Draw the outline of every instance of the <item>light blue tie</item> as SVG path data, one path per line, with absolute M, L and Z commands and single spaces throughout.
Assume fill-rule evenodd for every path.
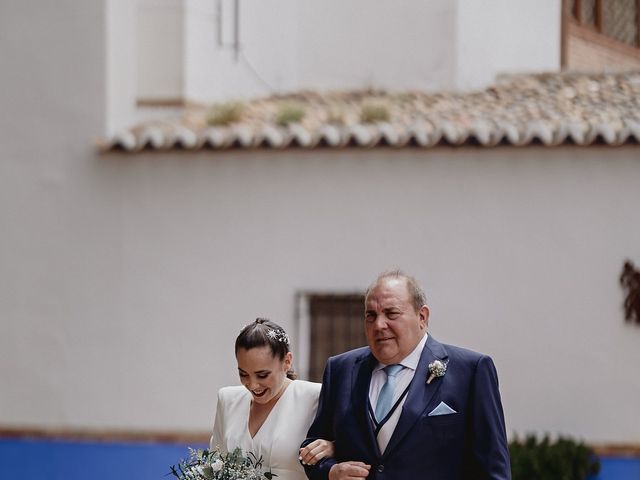
M 375 415 L 377 421 L 379 422 L 383 420 L 392 408 L 394 392 L 395 392 L 396 376 L 404 367 L 398 364 L 385 366 L 384 370 L 387 376 L 387 379 L 381 390 L 376 404 Z

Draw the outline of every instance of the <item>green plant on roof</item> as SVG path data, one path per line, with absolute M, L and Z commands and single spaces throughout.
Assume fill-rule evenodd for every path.
M 407 104 L 412 102 L 415 100 L 416 96 L 413 92 L 400 92 L 398 93 L 393 95 L 392 98 L 394 100 L 401 104 Z
M 227 102 L 217 103 L 211 106 L 207 114 L 207 124 L 214 126 L 227 126 L 240 121 L 244 112 L 245 106 L 242 102 L 236 101 L 229 101 Z
M 369 123 L 388 122 L 391 116 L 389 109 L 385 104 L 374 102 L 369 102 L 363 104 L 361 108 L 360 115 L 360 119 L 361 123 Z
M 304 118 L 305 114 L 305 110 L 301 105 L 297 104 L 282 104 L 279 108 L 276 114 L 275 121 L 277 125 L 283 126 L 287 126 L 293 123 L 299 123 Z

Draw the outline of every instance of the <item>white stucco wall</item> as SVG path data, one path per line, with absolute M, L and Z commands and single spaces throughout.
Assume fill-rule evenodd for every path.
M 561 0 L 541 0 L 534 2 L 523 0 L 457 0 L 456 25 L 456 49 L 455 88 L 462 90 L 485 88 L 500 74 L 526 73 L 551 71 L 556 72 L 560 70 L 561 36 Z
M 237 382 L 231 344 L 240 327 L 257 316 L 270 316 L 293 331 L 295 293 L 300 290 L 348 292 L 363 288 L 377 272 L 389 266 L 401 266 L 415 273 L 425 284 L 432 307 L 431 331 L 437 338 L 492 354 L 498 366 L 509 432 L 548 431 L 574 434 L 593 441 L 639 441 L 633 396 L 640 386 L 633 370 L 639 359 L 640 328 L 623 323 L 617 278 L 624 258 L 640 258 L 638 227 L 633 223 L 640 170 L 635 147 L 613 151 L 534 148 L 530 149 L 338 152 L 186 153 L 130 156 L 84 157 L 85 171 L 66 181 L 61 197 L 71 204 L 84 199 L 83 208 L 57 213 L 59 221 L 43 225 L 18 216 L 3 251 L 10 289 L 3 289 L 3 315 L 9 328 L 0 339 L 3 361 L 2 396 L 2 423 L 205 430 L 211 423 L 216 388 Z M 46 188 L 33 191 L 32 210 L 47 199 Z M 74 191 L 96 187 L 95 197 L 82 198 Z M 3 188 L 15 196 L 24 178 Z
M 107 97 L 106 106 L 107 135 L 112 135 L 129 126 L 136 112 L 136 102 L 138 95 L 136 83 L 137 73 L 136 30 L 137 12 L 136 3 L 128 0 L 105 0 L 106 23 L 103 27 L 105 33 Z
M 183 0 L 136 0 L 128 2 L 135 10 L 135 42 L 131 49 L 135 54 L 137 68 L 133 75 L 136 84 L 137 98 L 145 100 L 179 100 L 185 98 L 186 55 L 185 51 L 186 37 L 185 7 L 187 3 Z
M 239 54 L 234 49 L 234 0 L 138 1 L 138 88 L 140 97 L 160 100 L 180 98 L 196 102 L 208 102 L 238 97 L 250 97 L 303 89 L 327 90 L 377 88 L 392 90 L 420 89 L 427 90 L 477 89 L 487 86 L 500 73 L 559 70 L 561 0 L 546 0 L 534 3 L 523 0 L 493 0 L 486 2 L 471 0 L 407 0 L 400 2 L 389 0 L 314 1 L 310 0 L 241 0 L 239 19 Z M 220 30 L 224 46 L 220 46 L 218 37 Z
M 166 429 L 207 431 L 211 424 L 217 387 L 237 382 L 231 344 L 241 326 L 259 315 L 272 317 L 294 330 L 295 293 L 301 290 L 348 292 L 364 288 L 377 272 L 392 265 L 406 268 L 423 280 L 432 305 L 431 332 L 439 339 L 492 354 L 498 366 L 509 432 L 548 431 L 577 435 L 591 441 L 640 442 L 640 419 L 636 414 L 640 328 L 623 323 L 618 278 L 625 257 L 640 263 L 640 228 L 636 222 L 640 173 L 637 146 L 606 148 L 405 149 L 172 153 L 98 156 L 91 141 L 106 131 L 108 49 L 104 38 L 105 4 L 65 0 L 51 4 L 29 1 L 5 5 L 0 20 L 0 112 L 0 155 L 0 425 Z
M 186 99 L 198 102 L 208 102 L 238 97 L 253 97 L 297 89 L 296 51 L 297 7 L 297 0 L 245 0 L 240 2 L 239 15 L 238 54 L 234 48 L 235 34 L 234 2 L 230 0 L 220 1 L 221 9 L 217 9 L 218 2 L 206 0 L 193 0 L 185 3 L 186 23 L 185 43 L 186 73 Z M 222 45 L 219 45 L 218 33 L 222 25 Z
M 640 386 L 633 370 L 639 359 L 640 329 L 622 322 L 622 293 L 616 281 L 625 257 L 640 258 L 639 232 L 632 219 L 640 197 L 634 187 L 640 176 L 636 148 L 612 151 L 532 148 L 527 150 L 397 151 L 239 154 L 149 155 L 127 159 L 105 159 L 105 168 L 124 180 L 122 219 L 122 348 L 118 377 L 124 382 L 120 417 L 138 425 L 197 428 L 211 418 L 211 401 L 218 386 L 236 382 L 231 346 L 239 326 L 261 314 L 281 320 L 290 330 L 294 325 L 294 294 L 299 290 L 348 292 L 363 288 L 378 271 L 395 264 L 410 269 L 424 281 L 432 306 L 431 332 L 438 338 L 492 354 L 499 368 L 509 431 L 547 431 L 569 433 L 595 441 L 638 441 L 639 424 L 635 421 L 633 396 Z M 194 378 L 211 378 L 197 398 L 189 398 L 189 412 L 175 410 Z M 123 397 L 143 395 L 145 389 L 160 396 L 152 410 Z M 166 380 L 172 378 L 176 391 L 163 390 Z
M 301 88 L 315 88 L 323 90 L 377 88 L 392 90 L 413 89 L 446 89 L 452 86 L 455 69 L 455 4 L 447 0 L 406 1 L 380 0 L 372 3 L 366 0 L 354 0 L 347 2 L 332 0 L 323 2 L 309 1 L 299 2 L 300 12 L 297 59 Z
M 101 351 L 76 350 L 90 334 L 103 337 L 109 346 L 109 335 L 101 335 L 100 328 L 111 331 L 121 309 L 117 300 L 119 285 L 117 272 L 108 272 L 117 262 L 117 247 L 108 233 L 119 223 L 112 204 L 115 185 L 99 172 L 92 160 L 95 149 L 92 142 L 107 131 L 107 52 L 104 27 L 107 10 L 105 3 L 70 0 L 44 3 L 30 0 L 21 2 L 3 2 L 0 17 L 0 112 L 0 226 L 0 391 L 0 424 L 74 424 L 81 416 L 90 415 L 91 407 L 84 393 L 63 406 L 66 399 L 74 397 L 74 391 L 102 376 L 99 368 L 86 377 L 79 375 L 78 364 L 96 365 L 94 359 Z
M 218 29 L 214 3 L 193 1 L 185 5 L 189 9 L 187 28 L 188 98 L 197 101 L 209 101 L 240 96 L 256 96 L 312 88 L 324 90 L 368 88 L 404 89 L 436 88 L 451 84 L 455 55 L 451 37 L 454 33 L 454 6 L 445 0 L 407 1 L 399 9 L 397 2 L 383 0 L 373 4 L 364 0 L 343 1 L 329 0 L 323 2 L 282 0 L 247 0 L 240 2 L 240 54 L 237 59 L 231 44 L 233 39 L 233 1 L 222 2 L 222 22 L 226 47 L 220 48 L 214 41 Z

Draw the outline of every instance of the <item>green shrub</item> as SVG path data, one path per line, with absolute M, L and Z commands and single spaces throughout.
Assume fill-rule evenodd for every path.
M 279 109 L 276 115 L 275 121 L 278 125 L 282 126 L 286 126 L 292 123 L 298 123 L 304 118 L 305 114 L 305 110 L 301 105 L 295 104 L 283 104 Z
M 511 458 L 512 480 L 586 480 L 588 476 L 599 472 L 601 465 L 592 450 L 583 443 L 567 437 L 560 437 L 553 442 L 547 434 L 540 440 L 534 435 L 528 435 L 523 439 L 516 438 L 510 442 L 509 449 Z
M 390 118 L 390 113 L 389 108 L 385 105 L 381 103 L 366 103 L 362 105 L 360 115 L 360 121 L 363 123 L 367 123 L 388 122 Z
M 207 124 L 215 126 L 227 126 L 240 121 L 245 107 L 242 102 L 234 101 L 213 104 L 207 114 Z

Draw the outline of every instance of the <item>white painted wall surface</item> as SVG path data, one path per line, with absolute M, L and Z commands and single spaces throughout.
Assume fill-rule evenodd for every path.
M 134 76 L 137 87 L 138 99 L 169 100 L 183 99 L 185 95 L 185 49 L 186 23 L 185 16 L 186 2 L 182 0 L 135 0 L 130 2 L 136 10 L 135 37 L 134 47 L 137 66 Z
M 461 90 L 477 89 L 484 88 L 493 82 L 498 74 L 542 72 L 556 72 L 560 70 L 561 36 L 561 0 L 541 0 L 533 2 L 526 0 L 457 0 L 456 25 L 456 51 L 455 88 Z
M 197 101 L 283 93 L 301 89 L 335 90 L 342 89 L 383 88 L 393 90 L 443 87 L 451 84 L 455 55 L 452 36 L 454 32 L 453 6 L 445 0 L 405 1 L 400 9 L 397 2 L 384 0 L 373 3 L 363 0 L 345 2 L 334 0 L 319 2 L 307 0 L 242 0 L 240 4 L 240 53 L 237 59 L 231 44 L 233 39 L 233 2 L 223 1 L 222 22 L 226 47 L 221 48 L 213 44 L 212 33 L 217 31 L 217 22 L 206 20 L 212 18 L 206 5 L 193 1 L 189 3 L 188 43 L 189 85 L 188 98 Z M 214 9 L 214 3 L 209 2 L 209 9 Z
M 197 102 L 207 102 L 238 97 L 251 97 L 314 88 L 325 90 L 339 89 L 384 88 L 392 90 L 443 87 L 452 83 L 455 55 L 453 38 L 454 28 L 453 5 L 445 0 L 406 2 L 400 10 L 397 3 L 385 0 L 373 5 L 369 2 L 357 0 L 346 3 L 334 0 L 324 2 L 283 0 L 244 0 L 240 2 L 239 27 L 239 53 L 234 48 L 234 2 L 229 0 L 218 2 L 191 0 L 183 4 L 186 17 L 185 30 L 185 99 Z M 148 30 L 140 35 L 152 35 L 157 49 L 171 40 Z M 222 27 L 223 46 L 219 45 L 218 32 Z M 145 74 L 150 80 L 163 81 L 161 77 Z
M 0 424 L 82 424 L 81 418 L 108 407 L 86 393 L 95 389 L 96 381 L 114 382 L 108 373 L 105 377 L 105 358 L 119 355 L 114 349 L 119 336 L 117 325 L 121 322 L 120 282 L 118 245 L 113 243 L 112 234 L 120 223 L 113 203 L 118 186 L 101 167 L 92 142 L 107 131 L 107 50 L 104 27 L 107 12 L 106 3 L 75 0 L 44 2 L 28 0 L 19 2 L 3 2 L 0 8 L 0 134 L 0 336 Z M 91 349 L 99 341 L 100 348 Z
M 138 85 L 140 97 L 157 99 L 181 97 L 196 102 L 208 102 L 239 97 L 252 97 L 303 89 L 335 90 L 373 88 L 392 90 L 420 89 L 427 90 L 475 89 L 487 86 L 500 73 L 558 70 L 560 51 L 560 0 L 529 2 L 522 0 L 493 0 L 486 2 L 471 0 L 406 0 L 402 1 L 336 0 L 243 0 L 239 2 L 239 54 L 234 49 L 234 0 L 186 0 L 139 0 L 138 39 L 139 74 Z
M 638 148 L 509 148 L 483 149 L 212 152 L 99 156 L 91 141 L 106 130 L 107 77 L 104 32 L 105 4 L 65 0 L 52 4 L 26 1 L 3 5 L 0 17 L 0 111 L 9 112 L 0 118 L 0 425 L 207 430 L 212 423 L 216 389 L 237 382 L 231 345 L 240 327 L 259 315 L 272 317 L 293 331 L 297 290 L 348 292 L 363 288 L 381 269 L 401 265 L 424 281 L 432 307 L 431 330 L 436 338 L 492 354 L 498 366 L 509 432 L 548 431 L 578 435 L 590 441 L 640 442 L 640 419 L 636 414 L 640 328 L 623 323 L 618 277 L 625 257 L 640 262 L 640 227 L 636 219 L 640 201 Z
M 492 354 L 499 368 L 509 432 L 534 430 L 569 433 L 595 441 L 639 441 L 633 396 L 640 386 L 633 369 L 639 360 L 640 329 L 622 322 L 622 293 L 616 281 L 625 257 L 640 258 L 639 231 L 632 219 L 640 197 L 634 186 L 640 178 L 636 147 L 616 152 L 534 149 L 340 152 L 281 152 L 143 156 L 106 159 L 106 168 L 122 178 L 122 322 L 119 377 L 130 397 L 154 394 L 154 409 L 122 397 L 119 416 L 134 425 L 199 428 L 212 418 L 211 400 L 220 384 L 236 383 L 231 344 L 240 327 L 259 314 L 280 320 L 290 330 L 294 325 L 294 294 L 299 290 L 348 292 L 364 288 L 377 272 L 393 264 L 409 269 L 424 281 L 432 306 L 431 332 L 440 339 Z M 211 378 L 199 395 L 188 398 L 187 412 L 176 409 L 194 378 Z M 169 378 L 177 391 L 163 390 Z
M 240 97 L 255 97 L 298 89 L 298 74 L 296 60 L 298 17 L 296 0 L 244 0 L 240 2 L 238 39 L 240 48 L 237 52 L 234 48 L 235 34 L 234 1 L 191 0 L 185 3 L 186 21 L 186 64 L 186 99 L 197 102 L 208 102 Z M 218 32 L 222 26 L 222 46 L 218 42 Z
M 395 1 L 391 0 L 379 0 L 375 2 L 364 0 L 352 0 L 348 2 L 337 0 L 319 2 L 308 0 L 299 3 L 300 13 L 297 59 L 301 88 L 316 88 L 321 90 L 379 88 L 391 90 L 416 89 L 447 89 L 453 85 L 455 71 L 455 3 L 448 0 Z
M 106 113 L 107 125 L 107 135 L 111 135 L 131 125 L 131 121 L 136 113 L 136 102 L 138 95 L 136 83 L 137 73 L 136 42 L 136 22 L 138 18 L 137 13 L 136 3 L 128 0 L 106 0 L 106 25 L 103 27 L 106 33 L 107 95 Z

